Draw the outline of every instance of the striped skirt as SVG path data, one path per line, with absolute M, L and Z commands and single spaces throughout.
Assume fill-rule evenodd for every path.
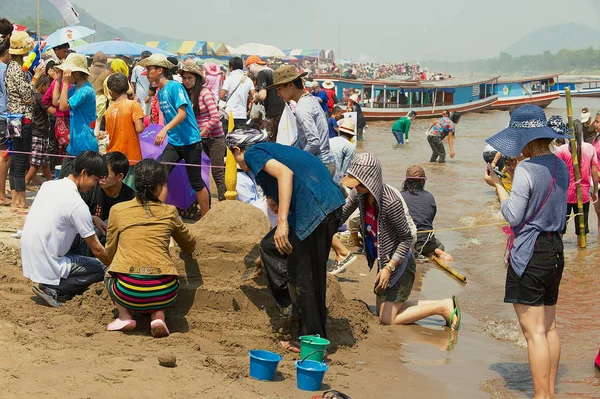
M 173 275 L 162 275 L 156 276 L 151 275 L 119 274 L 117 273 L 105 279 L 106 286 L 110 295 L 115 302 L 120 305 L 135 312 L 147 313 L 164 309 L 172 305 L 177 298 L 179 285 L 178 277 Z

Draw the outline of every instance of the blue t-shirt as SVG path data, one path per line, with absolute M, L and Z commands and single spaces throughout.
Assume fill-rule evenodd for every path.
M 6 63 L 0 62 L 0 115 L 4 115 L 6 113 L 7 109 L 7 93 L 5 87 L 5 79 L 7 67 Z M 5 132 L 0 132 L 1 135 Z
M 68 92 L 68 101 L 70 108 L 70 141 L 66 151 L 70 155 L 76 156 L 88 150 L 98 151 L 98 143 L 91 125 L 96 119 L 96 97 L 95 92 L 91 84 L 87 81 L 80 87 L 73 85 Z
M 327 95 L 325 91 L 321 90 L 318 94 L 313 93 L 313 97 L 314 96 L 320 99 L 320 104 L 325 114 L 327 114 L 329 110 L 328 106 L 328 102 L 329 100 Z
M 301 241 L 307 238 L 328 215 L 342 206 L 345 202 L 341 190 L 333 180 L 327 167 L 315 156 L 298 148 L 274 143 L 262 143 L 253 146 L 244 152 L 244 160 L 256 178 L 256 182 L 261 186 L 265 195 L 272 197 L 278 202 L 278 180 L 262 170 L 269 160 L 274 159 L 288 167 L 293 173 L 293 189 L 288 220 L 289 225 Z
M 164 116 L 165 124 L 170 123 L 176 116 L 180 107 L 185 105 L 186 117 L 178 126 L 168 131 L 168 143 L 174 146 L 184 146 L 193 144 L 201 141 L 200 131 L 197 125 L 191 102 L 183 85 L 175 81 L 169 81 L 158 93 L 158 97 L 160 108 Z
M 338 131 L 335 130 L 338 126 L 337 120 L 333 117 L 330 117 L 328 120 L 329 138 L 332 138 L 340 136 L 339 135 Z

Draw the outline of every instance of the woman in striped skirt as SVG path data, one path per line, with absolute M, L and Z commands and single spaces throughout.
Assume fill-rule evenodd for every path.
M 134 184 L 136 191 L 136 199 L 114 205 L 109 216 L 106 249 L 112 261 L 105 282 L 109 293 L 119 312 L 118 318 L 108 325 L 108 331 L 128 331 L 136 328 L 136 322 L 133 318 L 133 313 L 151 313 L 151 332 L 155 338 L 169 336 L 169 331 L 165 322 L 165 309 L 175 302 L 178 292 L 178 273 L 170 256 L 169 249 L 170 237 L 174 239 L 184 252 L 192 252 L 195 247 L 195 240 L 181 220 L 175 207 L 162 203 L 167 195 L 167 184 L 168 172 L 162 164 L 152 159 L 144 159 L 136 165 Z

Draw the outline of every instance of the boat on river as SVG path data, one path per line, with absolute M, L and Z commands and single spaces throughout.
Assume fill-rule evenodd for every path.
M 559 88 L 559 92 L 560 96 L 565 96 L 565 90 L 568 86 L 571 92 L 571 96 L 578 97 L 600 97 L 600 78 L 583 77 L 581 78 L 570 78 L 561 79 L 558 84 Z
M 337 98 L 341 100 L 347 98 L 348 89 L 354 89 L 361 100 L 362 111 L 367 120 L 386 120 L 397 119 L 411 111 L 415 111 L 418 118 L 435 118 L 440 117 L 443 111 L 458 111 L 462 113 L 471 112 L 480 112 L 489 108 L 499 99 L 495 92 L 499 76 L 488 78 L 474 78 L 468 79 L 454 78 L 436 81 L 366 80 L 358 80 L 321 76 L 314 79 L 322 83 L 325 80 L 331 80 L 335 85 Z
M 552 74 L 543 76 L 532 76 L 513 78 L 504 78 L 500 79 L 495 87 L 495 93 L 498 97 L 497 101 L 492 105 L 492 109 L 507 110 L 511 108 L 529 104 L 537 105 L 544 108 L 560 97 L 559 91 L 558 78 L 559 74 Z

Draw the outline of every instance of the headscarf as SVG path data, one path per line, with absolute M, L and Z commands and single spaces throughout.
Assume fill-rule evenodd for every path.
M 117 72 L 123 73 L 125 76 L 129 77 L 129 68 L 125 62 L 121 59 L 114 59 L 111 63 L 110 68 L 112 71 Z
M 254 127 L 240 127 L 242 128 L 237 128 L 228 134 L 226 138 L 226 143 L 229 148 L 238 147 L 244 150 L 256 144 L 268 141 L 268 133 L 260 130 Z

